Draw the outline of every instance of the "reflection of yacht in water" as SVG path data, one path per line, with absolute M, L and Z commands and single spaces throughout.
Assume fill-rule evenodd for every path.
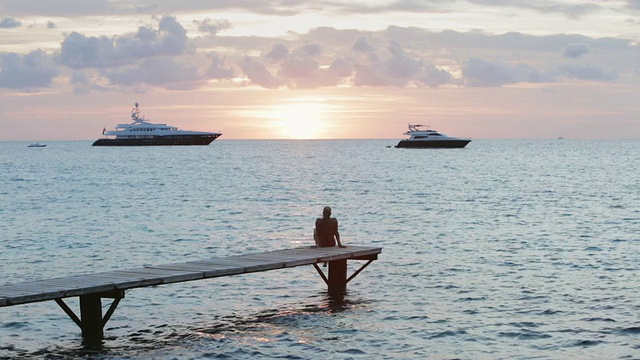
M 176 127 L 165 124 L 156 124 L 148 122 L 144 117 L 140 117 L 138 105 L 136 102 L 131 114 L 132 124 L 118 124 L 115 129 L 108 131 L 104 128 L 102 133 L 104 137 L 95 141 L 92 146 L 147 146 L 170 145 L 207 145 L 223 134 L 216 132 L 205 132 L 182 130 Z
M 468 139 L 464 139 L 448 136 L 433 129 L 429 129 L 427 125 L 415 125 L 409 124 L 408 126 L 409 130 L 403 134 L 408 136 L 409 134 L 410 138 L 401 140 L 396 146 L 396 148 L 463 148 L 472 140 Z

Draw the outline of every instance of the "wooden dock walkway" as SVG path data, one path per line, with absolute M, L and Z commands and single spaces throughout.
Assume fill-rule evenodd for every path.
M 124 296 L 125 290 L 174 283 L 206 279 L 309 265 L 313 265 L 328 287 L 330 294 L 342 294 L 346 289 L 346 284 L 378 257 L 382 250 L 378 247 L 349 246 L 345 248 L 332 247 L 328 248 L 302 247 L 268 252 L 161 265 L 50 279 L 11 284 L 0 285 L 0 307 L 54 300 L 81 329 L 85 342 L 92 344 L 101 342 L 103 338 L 103 328 Z M 62 299 L 71 297 L 80 297 L 80 316 L 76 315 Z M 347 260 L 367 260 L 364 265 L 347 277 Z M 111 298 L 113 301 L 103 318 L 101 298 Z M 328 277 L 317 264 L 329 262 Z

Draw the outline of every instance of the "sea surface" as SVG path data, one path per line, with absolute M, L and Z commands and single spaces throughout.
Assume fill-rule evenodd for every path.
M 325 206 L 332 206 L 344 244 L 383 247 L 382 255 L 348 284 L 348 293 L 342 298 L 328 297 L 325 284 L 311 266 L 129 290 L 106 326 L 104 346 L 97 349 L 83 348 L 80 330 L 54 301 L 0 308 L 0 359 L 64 359 L 78 357 L 99 359 L 640 359 L 640 141 L 552 140 L 474 140 L 464 149 L 394 149 L 395 140 L 249 141 L 219 139 L 204 147 L 92 147 L 90 141 L 49 142 L 47 148 L 28 148 L 26 142 L 0 142 L 0 283 L 11 283 L 312 245 L 313 222 Z M 77 310 L 77 298 L 65 301 Z M 349 262 L 350 273 L 361 263 Z

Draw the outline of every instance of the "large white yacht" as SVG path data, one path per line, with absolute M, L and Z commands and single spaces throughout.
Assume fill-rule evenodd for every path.
M 463 148 L 472 140 L 453 137 L 447 135 L 430 128 L 426 125 L 417 125 L 409 124 L 408 126 L 409 130 L 403 134 L 408 136 L 409 134 L 410 138 L 401 140 L 396 146 L 396 148 Z
M 143 117 L 140 117 L 139 104 L 135 102 L 135 106 L 132 110 L 131 114 L 132 124 L 118 124 L 114 130 L 107 131 L 105 127 L 102 132 L 103 138 L 96 140 L 92 146 L 147 146 L 170 145 L 208 145 L 217 138 L 222 135 L 220 132 L 206 132 L 182 130 L 176 127 L 165 124 L 156 124 L 149 122 Z

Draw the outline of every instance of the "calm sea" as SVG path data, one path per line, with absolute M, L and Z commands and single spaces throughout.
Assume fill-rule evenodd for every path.
M 109 148 L 91 146 L 91 142 L 49 142 L 47 148 L 28 148 L 24 142 L 0 142 L 0 269 L 3 283 L 9 283 L 311 245 L 312 225 L 326 204 L 332 207 L 345 244 L 384 247 L 380 257 L 349 283 L 348 293 L 342 301 L 329 298 L 322 280 L 311 266 L 148 288 L 129 290 L 106 327 L 104 347 L 100 351 L 82 349 L 80 330 L 53 301 L 0 308 L 0 358 L 186 359 L 226 358 L 349 359 L 640 359 L 640 141 L 521 140 L 517 141 L 475 140 L 464 149 L 434 150 L 395 149 L 393 140 L 293 141 L 250 141 L 218 140 L 205 147 Z M 66 300 L 77 309 L 76 298 Z

